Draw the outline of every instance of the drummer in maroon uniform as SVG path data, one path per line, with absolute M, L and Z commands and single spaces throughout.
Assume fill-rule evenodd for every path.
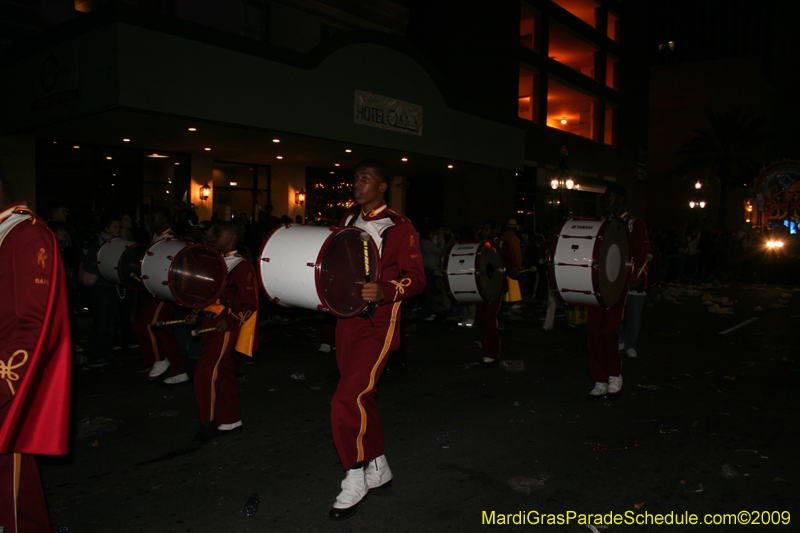
M 151 379 L 163 378 L 164 374 L 169 370 L 169 377 L 163 381 L 168 385 L 176 385 L 188 381 L 183 354 L 174 337 L 173 329 L 169 327 L 156 328 L 156 322 L 173 320 L 175 308 L 173 303 L 148 296 L 135 321 L 133 327 L 139 343 L 143 361 L 146 367 L 152 365 L 149 375 Z M 164 206 L 154 206 L 146 217 L 146 223 L 152 234 L 151 245 L 167 239 L 182 240 L 180 236 L 172 230 L 172 212 Z
M 595 380 L 595 385 L 588 395 L 590 399 L 601 398 L 607 395 L 612 397 L 618 394 L 622 389 L 621 363 L 619 353 L 619 328 L 624 314 L 625 306 L 624 300 L 621 305 L 607 310 L 600 308 L 588 307 L 589 361 L 591 378 Z M 645 257 L 649 250 L 646 228 L 637 224 L 630 236 L 630 248 L 633 259 L 633 272 L 636 273 L 645 263 Z M 621 218 L 625 214 L 625 205 L 626 191 L 624 187 L 612 183 L 606 190 L 603 197 L 604 208 L 613 218 Z M 631 280 L 630 289 L 635 290 L 642 285 L 644 277 Z
M 218 301 L 222 306 L 216 317 L 203 319 L 200 329 L 217 328 L 203 336 L 203 347 L 195 369 L 194 387 L 202 426 L 191 442 L 197 446 L 211 441 L 215 436 L 241 432 L 242 423 L 236 374 L 232 353 L 233 348 L 252 355 L 253 336 L 256 328 L 259 299 L 255 267 L 238 252 L 244 238 L 245 230 L 241 224 L 230 222 L 217 225 L 215 230 L 214 247 L 222 254 L 228 269 L 227 283 Z M 196 315 L 190 313 L 186 323 L 193 324 L 197 321 Z M 250 349 L 242 347 L 245 340 Z
M 498 313 L 503 301 L 503 295 L 508 289 L 507 276 L 516 279 L 518 271 L 521 265 L 516 261 L 512 247 L 506 242 L 501 242 L 498 237 L 499 225 L 491 220 L 484 223 L 481 234 L 482 239 L 499 248 L 501 257 L 506 270 L 506 276 L 503 277 L 502 288 L 499 295 L 494 302 L 480 302 L 476 304 L 476 314 L 482 333 L 483 354 L 482 361 L 483 365 L 490 365 L 500 360 L 500 349 L 501 343 L 498 330 Z
M 331 416 L 334 442 L 346 476 L 341 485 L 341 491 L 329 513 L 330 519 L 341 520 L 353 515 L 369 491 L 388 484 L 393 477 L 384 454 L 384 442 L 375 398 L 377 382 L 385 366 L 390 351 L 397 349 L 400 343 L 399 329 L 401 301 L 422 293 L 426 280 L 416 231 L 410 220 L 388 209 L 384 198 L 391 181 L 385 163 L 375 160 L 364 160 L 354 170 L 354 211 L 342 220 L 340 226 L 351 225 L 361 228 L 371 236 L 380 251 L 380 279 L 363 284 L 361 295 L 365 301 L 377 304 L 373 316 L 338 319 L 336 331 L 336 358 L 341 377 L 332 401 Z

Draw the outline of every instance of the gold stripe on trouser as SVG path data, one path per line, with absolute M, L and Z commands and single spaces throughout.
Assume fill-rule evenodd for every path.
M 19 490 L 21 475 L 21 461 L 22 453 L 13 453 L 14 463 L 14 509 L 15 531 L 18 531 L 18 512 Z
M 153 329 L 157 321 L 164 302 L 160 302 L 155 312 L 152 320 L 147 329 L 153 348 L 154 355 L 157 362 L 162 360 L 159 355 L 157 339 L 153 333 Z
M 218 375 L 218 368 L 224 354 L 230 338 L 230 332 L 225 332 L 224 337 L 224 341 L 212 374 L 210 396 L 211 400 L 210 409 L 210 421 L 213 421 L 215 417 L 215 399 L 216 401 L 215 385 Z
M 356 462 L 360 462 L 364 460 L 363 438 L 367 428 L 367 417 L 366 412 L 361 402 L 361 397 L 373 389 L 376 381 L 376 373 L 381 363 L 389 352 L 390 348 L 396 321 L 397 313 L 400 307 L 401 302 L 397 302 L 393 304 L 392 314 L 389 328 L 386 335 L 383 348 L 379 357 L 372 369 L 370 375 L 370 379 L 368 387 L 358 395 L 357 402 L 361 417 L 360 431 L 357 440 L 358 457 Z

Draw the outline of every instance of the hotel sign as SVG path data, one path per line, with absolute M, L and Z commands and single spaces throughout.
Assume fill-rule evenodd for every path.
M 422 128 L 423 110 L 422 106 L 367 92 L 356 90 L 354 106 L 354 123 L 422 136 Z

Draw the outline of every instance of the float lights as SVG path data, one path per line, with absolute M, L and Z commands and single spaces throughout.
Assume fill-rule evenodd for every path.
M 347 153 L 351 153 L 353 151 L 350 149 L 345 149 L 346 154 Z
M 283 156 L 276 156 L 276 158 L 280 160 L 281 159 L 283 159 Z
M 123 138 L 122 141 L 125 142 L 130 142 L 130 139 L 128 138 Z
M 451 164 L 446 167 L 449 169 L 453 169 L 454 167 L 455 166 Z
M 146 157 L 153 158 L 168 158 L 169 156 L 156 153 L 153 153 L 149 155 Z
M 188 131 L 193 131 L 191 132 L 197 131 L 197 129 L 193 127 L 190 127 L 189 126 Z
M 112 156 L 106 156 L 107 161 L 108 160 L 112 160 Z
M 706 203 L 705 201 L 701 201 L 700 203 L 699 201 L 699 206 L 700 208 L 704 208 L 706 207 Z
M 340 165 L 341 164 L 337 163 L 333 165 L 336 167 L 339 167 Z
M 272 139 L 272 142 L 275 143 L 280 143 L 281 141 L 280 139 L 276 138 Z
M 230 181 L 229 184 L 229 185 L 234 187 L 238 185 L 238 182 L 234 181 Z
M 81 147 L 77 145 L 76 145 L 72 147 L 75 149 L 79 149 Z
M 404 158 L 406 157 L 402 158 L 401 157 L 401 161 L 406 162 L 408 161 L 408 158 Z
M 694 186 L 696 190 L 697 189 L 701 189 L 702 187 L 702 183 L 699 181 L 697 181 Z
M 205 151 L 209 151 L 212 149 L 209 147 L 204 148 Z
M 692 208 L 692 209 L 696 207 L 696 203 L 694 201 L 690 201 L 689 204 L 690 208 Z

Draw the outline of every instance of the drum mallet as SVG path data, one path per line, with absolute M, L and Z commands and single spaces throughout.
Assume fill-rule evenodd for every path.
M 184 324 L 187 322 L 185 318 L 180 320 L 162 321 L 156 321 L 155 326 L 157 327 L 161 327 L 173 325 Z
M 195 337 L 198 336 L 203 335 L 203 334 L 215 331 L 218 329 L 218 325 L 214 327 L 207 328 L 201 329 L 196 329 L 191 331 L 191 335 Z
M 141 283 L 142 281 L 143 280 L 139 277 L 134 274 L 136 273 L 131 272 L 130 275 L 130 277 L 134 279 L 136 281 Z
M 653 259 L 653 255 L 651 254 L 646 254 L 644 258 L 644 262 L 633 279 L 632 282 L 638 280 L 639 278 L 643 273 L 646 268 L 648 263 Z
M 369 283 L 371 280 L 369 258 L 369 247 L 370 235 L 366 232 L 361 232 L 360 237 L 363 244 L 365 272 L 365 283 Z M 369 302 L 367 307 L 359 316 L 360 318 L 369 319 L 373 316 L 377 305 L 375 302 Z

